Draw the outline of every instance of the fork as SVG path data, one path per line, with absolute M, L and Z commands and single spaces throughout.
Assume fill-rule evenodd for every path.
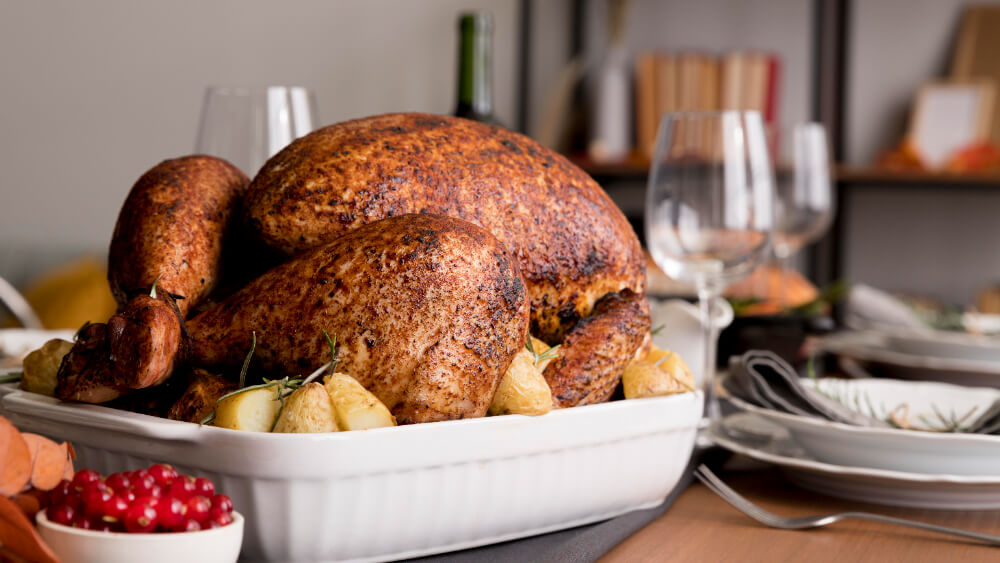
M 991 534 L 942 526 L 883 515 L 861 512 L 848 512 L 799 517 L 783 517 L 770 512 L 753 503 L 728 486 L 702 463 L 694 472 L 695 477 L 724 500 L 743 513 L 761 523 L 774 528 L 798 530 L 822 527 L 846 519 L 856 519 L 887 523 L 976 540 L 1000 547 L 1000 535 Z

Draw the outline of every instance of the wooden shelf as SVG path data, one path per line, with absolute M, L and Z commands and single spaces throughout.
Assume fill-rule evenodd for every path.
M 890 170 L 872 167 L 837 166 L 836 177 L 839 182 L 844 183 L 874 185 L 874 184 L 889 185 L 994 185 L 1000 186 L 1000 173 L 994 172 L 959 173 L 941 171 L 899 170 Z
M 913 186 L 925 185 L 930 186 L 955 185 L 984 186 L 1000 185 L 1000 172 L 957 173 L 942 171 L 892 170 L 874 167 L 839 165 L 835 169 L 836 180 L 843 184 L 883 185 L 896 186 L 908 185 Z M 629 180 L 642 180 L 649 172 L 649 161 L 638 154 L 633 154 L 624 160 L 616 162 L 599 163 L 582 155 L 572 155 L 568 157 L 571 161 L 592 176 L 600 180 L 614 179 Z

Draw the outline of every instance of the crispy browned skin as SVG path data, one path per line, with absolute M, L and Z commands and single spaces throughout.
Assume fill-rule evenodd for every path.
M 220 376 L 196 369 L 192 375 L 190 383 L 182 394 L 170 407 L 167 413 L 167 418 L 189 422 L 200 423 L 216 408 L 218 399 L 224 395 L 237 389 L 237 384 L 229 381 Z
M 108 322 L 89 325 L 84 329 L 61 364 L 57 377 L 56 396 L 63 399 L 94 403 L 108 402 L 128 391 L 160 384 L 172 374 L 182 341 L 182 323 L 176 306 L 169 294 L 154 298 L 147 295 L 139 295 L 129 301 L 121 312 L 112 316 Z
M 638 240 L 623 214 L 594 180 L 563 157 L 527 137 L 507 130 L 458 118 L 421 114 L 388 114 L 331 125 L 299 139 L 270 159 L 252 182 L 245 200 L 245 214 L 251 230 L 265 243 L 289 256 L 329 241 L 364 224 L 404 213 L 428 212 L 459 217 L 482 226 L 502 241 L 516 258 L 527 283 L 532 305 L 532 332 L 544 340 L 557 343 L 578 318 L 588 316 L 597 300 L 609 293 L 628 290 L 645 295 L 645 260 Z
M 187 322 L 191 340 L 191 361 L 196 365 L 237 369 L 250 346 L 252 331 L 256 331 L 257 341 L 252 366 L 276 376 L 307 374 L 331 359 L 323 329 L 337 338 L 340 362 L 337 370 L 349 373 L 387 405 L 401 424 L 484 415 L 507 366 L 526 341 L 530 309 L 519 268 L 502 244 L 484 229 L 459 219 L 427 214 L 394 217 L 359 228 L 333 242 L 302 254 L 271 270 L 219 304 Z
M 563 354 L 578 356 L 586 353 L 602 360 L 586 362 L 594 381 L 619 381 L 623 358 L 632 357 L 636 349 L 626 350 L 601 331 L 606 323 L 584 324 L 593 335 L 579 335 L 572 343 L 563 341 L 567 331 L 592 314 L 596 302 L 608 293 L 627 292 L 645 298 L 645 259 L 633 229 L 604 191 L 584 172 L 558 154 L 521 135 L 499 128 L 458 118 L 419 114 L 388 114 L 332 125 L 299 139 L 267 162 L 251 185 L 245 200 L 247 227 L 267 245 L 289 256 L 333 239 L 360 226 L 393 215 L 416 212 L 438 213 L 459 217 L 485 227 L 506 245 L 519 263 L 530 294 L 532 333 L 549 343 L 563 343 Z M 640 298 L 639 316 L 632 320 L 648 332 L 648 305 Z M 571 351 L 577 340 L 606 347 Z M 566 372 L 556 379 L 573 379 L 581 374 Z M 578 369 L 578 361 L 554 369 Z
M 65 400 L 101 403 L 118 398 L 125 388 L 114 380 L 113 367 L 108 361 L 109 352 L 108 327 L 103 322 L 86 325 L 78 334 L 76 342 L 60 363 L 55 392 L 56 397 Z
M 128 302 L 123 311 L 111 317 L 108 322 L 108 334 L 110 349 L 109 360 L 113 365 L 119 383 L 131 389 L 139 389 L 159 384 L 172 374 L 177 355 L 180 349 L 182 336 L 182 324 L 177 306 L 169 296 L 163 294 L 159 299 L 144 295 L 139 295 Z
M 183 298 L 178 303 L 182 317 L 219 283 L 224 246 L 232 246 L 233 222 L 239 199 L 248 184 L 248 178 L 229 162 L 211 156 L 195 155 L 162 162 L 144 174 L 134 185 L 122 207 L 113 234 L 109 256 L 109 282 L 120 307 L 124 307 L 130 298 L 139 293 L 147 293 L 158 276 L 157 288 Z
M 549 363 L 544 373 L 552 391 L 555 406 L 564 407 L 604 402 L 610 398 L 619 382 L 621 374 L 649 331 L 649 320 L 645 298 L 626 290 L 622 295 L 610 294 L 599 301 L 592 315 L 580 321 L 566 336 L 558 358 Z

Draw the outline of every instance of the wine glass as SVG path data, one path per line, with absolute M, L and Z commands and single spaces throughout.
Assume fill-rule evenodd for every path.
M 661 119 L 648 182 L 645 216 L 647 245 L 654 261 L 672 278 L 692 283 L 697 290 L 705 339 L 701 384 L 704 391 L 708 419 L 716 419 L 720 413 L 713 386 L 717 333 L 712 313 L 713 305 L 726 286 L 749 273 L 769 256 L 773 225 L 773 173 L 768 154 L 765 131 L 760 114 L 753 111 L 721 111 L 715 112 L 666 113 Z
M 805 123 L 794 126 L 784 140 L 786 147 L 782 154 L 775 190 L 775 225 L 773 252 L 780 272 L 778 297 L 786 306 L 786 275 L 789 259 L 805 246 L 819 239 L 830 228 L 835 210 L 834 196 L 830 171 L 830 159 L 826 132 L 824 126 L 818 123 Z
M 315 97 L 311 91 L 302 87 L 276 86 L 247 87 L 214 86 L 206 89 L 195 147 L 196 152 L 226 159 L 252 177 L 268 159 L 295 139 L 312 131 L 318 123 L 316 110 Z

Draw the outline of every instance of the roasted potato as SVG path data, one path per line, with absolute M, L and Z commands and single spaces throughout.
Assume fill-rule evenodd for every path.
M 72 342 L 59 339 L 48 340 L 41 348 L 28 353 L 23 362 L 23 373 L 20 385 L 23 390 L 53 396 L 57 381 L 57 374 L 63 358 L 73 346 Z
M 279 386 L 273 385 L 268 387 L 247 390 L 226 398 L 217 404 L 214 426 L 246 431 L 269 432 L 273 426 L 282 402 L 278 401 Z
M 286 398 L 273 431 L 281 433 L 304 433 L 335 432 L 339 430 L 336 420 L 336 415 L 330 395 L 320 382 L 311 382 L 296 390 Z
M 654 346 L 646 358 L 634 361 L 627 366 L 622 376 L 622 383 L 624 394 L 626 399 L 660 396 L 686 392 L 695 389 L 694 380 L 687 365 L 678 354 L 657 348 Z
M 502 379 L 488 411 L 489 415 L 513 414 L 540 415 L 549 412 L 553 405 L 551 391 L 542 374 L 541 366 L 543 362 L 535 363 L 535 354 L 525 348 L 515 356 Z M 540 347 L 549 348 L 539 341 L 532 344 L 536 353 L 540 353 Z
M 354 378 L 344 373 L 336 373 L 324 379 L 324 386 L 333 404 L 337 426 L 342 430 L 361 430 L 381 427 L 396 426 L 395 420 L 386 406 L 374 395 L 368 391 Z

